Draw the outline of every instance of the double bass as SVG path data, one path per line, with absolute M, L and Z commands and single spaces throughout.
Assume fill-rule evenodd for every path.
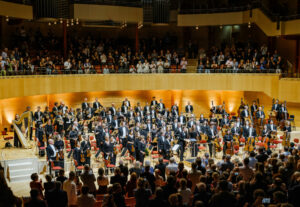
M 226 152 L 226 154 L 233 155 L 234 154 L 233 141 L 230 141 L 226 143 L 227 147 Z

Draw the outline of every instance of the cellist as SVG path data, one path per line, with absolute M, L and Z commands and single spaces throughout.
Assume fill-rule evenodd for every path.
M 229 146 L 233 151 L 233 137 L 231 133 L 231 131 L 229 128 L 223 138 L 224 145 L 223 146 L 223 155 L 226 155 L 226 151 L 228 148 Z

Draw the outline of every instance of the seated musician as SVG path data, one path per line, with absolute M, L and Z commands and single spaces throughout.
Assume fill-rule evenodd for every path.
M 247 131 L 245 132 L 247 133 L 246 136 L 246 140 L 250 139 L 248 138 L 253 138 L 257 137 L 256 129 L 254 128 L 252 123 L 251 123 Z
M 214 141 L 217 137 L 217 131 L 215 127 L 213 126 L 215 125 L 210 125 L 209 129 L 207 131 L 208 140 L 207 143 L 208 141 L 209 151 L 210 157 L 214 156 L 213 155 L 213 143 Z
M 113 115 L 112 117 L 110 109 L 107 113 L 106 117 L 107 121 L 107 122 L 109 125 L 110 126 L 112 124 L 113 120 Z M 104 116 L 103 115 L 103 117 L 104 117 Z
M 196 121 L 195 130 L 196 128 L 197 136 L 199 137 L 202 132 L 201 129 L 200 121 Z
M 193 113 L 193 107 L 190 103 L 190 101 L 188 101 L 187 105 L 185 107 L 185 112 L 188 113 Z
M 55 149 L 54 142 L 52 139 L 49 139 L 49 144 L 46 149 L 47 158 L 49 162 L 49 167 L 50 175 L 52 171 L 51 162 L 53 162 L 54 166 L 57 166 L 56 158 L 57 150 Z
M 162 114 L 165 118 L 169 118 L 170 114 L 169 109 L 167 108 L 165 108 L 162 113 Z
M 182 111 L 181 114 L 178 118 L 178 122 L 183 125 L 184 124 L 186 123 L 186 118 L 183 113 Z
M 251 112 L 252 116 L 255 116 L 258 108 L 256 104 L 256 101 L 253 101 L 253 104 L 251 106 Z
M 247 139 L 248 135 L 248 130 L 249 132 L 250 126 L 249 121 L 246 121 L 244 126 L 243 127 L 243 134 L 242 134 L 245 139 Z
M 207 130 L 208 131 L 210 127 L 209 128 L 208 122 L 206 119 L 203 124 L 202 126 L 201 124 L 201 129 L 202 133 L 207 134 Z
M 264 124 L 263 129 L 261 133 L 261 137 L 262 137 L 261 143 L 267 144 L 265 148 L 267 149 L 265 150 L 269 150 L 269 146 L 270 144 L 269 139 L 271 132 L 268 128 L 268 127 L 269 126 L 265 125 Z
M 126 116 L 128 120 L 134 120 L 135 116 L 134 112 L 131 107 L 130 107 Z
M 223 155 L 227 154 L 226 153 L 227 147 L 228 147 L 228 143 L 230 143 L 230 146 L 233 147 L 233 137 L 231 133 L 231 131 L 229 128 L 226 132 L 226 133 L 223 138 L 223 143 L 224 141 L 223 148 Z
M 261 120 L 261 123 L 258 124 L 262 125 L 263 123 L 263 121 L 265 117 L 264 111 L 262 111 L 262 107 L 258 107 L 258 111 L 256 113 L 256 118 Z
M 142 121 L 142 117 L 140 116 L 140 112 L 136 112 L 135 121 L 137 123 L 141 123 Z

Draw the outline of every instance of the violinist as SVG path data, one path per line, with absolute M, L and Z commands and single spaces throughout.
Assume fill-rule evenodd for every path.
M 74 151 L 73 154 L 74 161 L 75 159 L 80 167 L 81 165 L 82 167 L 83 163 L 81 163 L 81 154 L 80 143 L 77 143 L 77 144 L 73 151 Z
M 231 133 L 231 131 L 232 130 L 228 129 L 226 134 L 224 135 L 223 140 L 224 143 L 223 148 L 223 155 L 227 154 L 226 153 L 226 151 L 228 148 L 229 145 L 232 149 L 233 145 L 233 137 Z
M 64 144 L 63 140 L 62 140 L 60 135 L 57 135 L 55 140 L 54 145 L 57 151 L 56 159 L 57 165 L 63 168 L 64 168 L 64 151 L 63 153 L 64 148 Z
M 49 144 L 46 149 L 47 158 L 49 162 L 49 167 L 50 175 L 52 171 L 51 163 L 52 161 L 55 167 L 57 165 L 56 158 L 57 150 L 55 148 L 54 143 L 52 139 L 49 139 Z
M 131 156 L 135 158 L 136 157 L 135 154 L 135 140 L 133 130 L 130 130 L 127 138 L 127 148 Z
M 116 145 L 115 147 L 116 143 L 116 142 L 113 136 L 111 136 L 109 146 L 110 162 L 110 164 L 115 165 L 116 165 L 116 160 L 117 156 Z
M 45 126 L 46 139 L 49 140 L 47 139 L 51 138 L 54 132 L 53 126 L 51 121 L 50 118 L 47 122 L 47 124 Z
M 210 157 L 214 156 L 213 155 L 213 143 L 214 141 L 217 137 L 217 132 L 214 126 L 212 124 L 207 131 L 208 141 L 207 140 L 208 144 Z
M 83 136 L 84 139 L 83 140 L 81 143 L 80 147 L 82 152 L 84 155 L 85 163 L 82 163 L 83 165 L 88 164 L 90 167 L 90 156 L 91 158 L 90 151 L 91 147 L 88 136 Z
M 76 143 L 78 139 L 78 133 L 75 126 L 73 125 L 72 129 L 69 134 L 69 138 L 71 147 L 71 150 L 68 155 L 68 158 L 71 156 L 72 152 L 76 146 Z
M 42 128 L 42 124 L 38 124 L 37 127 L 36 132 L 36 136 L 38 139 L 39 143 L 39 147 L 43 147 L 45 146 L 44 139 L 44 129 Z

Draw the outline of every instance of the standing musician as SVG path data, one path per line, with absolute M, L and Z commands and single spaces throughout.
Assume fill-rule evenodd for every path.
M 109 146 L 110 160 L 110 164 L 115 165 L 116 165 L 116 160 L 117 156 L 116 145 L 115 147 L 116 143 L 116 142 L 113 136 L 111 136 Z
M 102 138 L 102 137 L 105 138 L 102 135 L 104 131 L 104 129 L 102 127 L 102 122 L 98 122 L 98 124 L 95 128 L 95 132 L 96 146 L 100 149 L 98 150 L 102 150 L 104 141 Z
M 186 123 L 186 118 L 183 113 L 182 111 L 181 114 L 178 118 L 178 122 L 182 125 L 185 125 Z
M 282 103 L 280 108 L 279 109 L 280 119 L 283 120 L 287 120 L 288 119 L 287 114 L 287 112 L 288 114 L 287 109 L 284 103 Z
M 57 150 L 55 148 L 54 143 L 52 139 L 49 139 L 49 144 L 46 149 L 48 163 L 49 165 L 49 171 L 51 175 L 52 173 L 52 168 L 51 164 L 53 161 L 53 165 L 56 166 L 57 164 L 56 160 Z
M 254 128 L 252 122 L 249 126 L 248 130 L 244 130 L 246 131 L 246 142 L 249 138 L 253 138 L 257 137 L 256 129 Z
M 79 142 L 75 145 L 77 146 L 73 149 L 74 153 L 73 151 L 73 155 L 74 161 L 75 159 L 80 167 L 81 165 L 82 167 L 83 163 L 81 163 L 81 153 L 80 144 Z
M 82 110 L 83 111 L 84 111 L 89 107 L 89 103 L 87 101 L 89 100 L 86 98 L 84 98 L 84 102 L 82 104 L 82 108 L 81 106 Z
M 19 148 L 17 147 L 22 147 L 22 145 L 17 134 L 16 129 L 14 129 L 14 147 Z M 17 113 L 15 116 L 15 121 L 19 121 L 20 119 L 20 117 Z M 19 129 L 20 131 L 22 127 L 22 121 L 20 124 L 16 124 Z
M 192 128 L 196 123 L 195 124 L 195 119 L 193 115 L 194 114 L 192 114 L 190 119 L 187 124 L 188 129 Z
M 179 151 L 180 161 L 183 161 L 183 159 L 186 143 L 185 144 L 185 139 L 187 139 L 187 128 L 182 129 L 181 125 L 180 127 L 179 125 L 177 132 L 176 131 L 176 136 L 178 139 L 177 145 L 178 143 L 180 147 L 179 146 Z
M 215 125 L 210 125 L 209 129 L 207 130 L 208 142 L 207 140 L 208 144 L 210 157 L 214 156 L 213 155 L 213 142 L 217 137 L 217 132 L 214 126 Z
M 150 106 L 152 106 L 157 107 L 155 106 L 159 103 L 156 101 L 156 97 L 152 97 L 152 102 L 151 100 Z
M 95 102 L 93 103 L 93 107 L 94 111 L 96 111 L 100 109 L 102 107 L 103 107 L 99 101 L 98 102 L 98 98 L 95 98 Z
M 58 114 L 58 102 L 55 102 L 53 108 L 52 109 L 52 113 L 54 117 Z
M 223 155 L 227 154 L 226 153 L 227 148 L 228 150 L 228 145 L 230 142 L 230 145 L 233 149 L 233 137 L 231 133 L 231 131 L 229 128 L 223 138 L 224 145 L 223 146 Z
M 44 147 L 45 145 L 44 140 L 45 142 L 44 137 L 44 129 L 42 128 L 42 124 L 38 124 L 36 130 L 36 136 L 38 140 L 39 144 L 39 147 Z
M 122 102 L 122 106 L 126 106 L 128 109 L 131 105 L 130 102 L 127 97 L 126 97 L 124 101 Z
M 127 148 L 129 152 L 132 157 L 136 158 L 135 147 L 136 149 L 135 142 L 134 132 L 132 128 L 129 132 L 128 136 L 127 137 Z
M 143 165 L 145 156 L 146 154 L 146 145 L 144 136 L 140 136 L 138 139 L 138 143 L 137 152 L 139 155 L 138 157 L 141 164 Z
M 88 164 L 90 167 L 90 159 L 91 155 L 90 153 L 91 147 L 88 136 L 84 135 L 83 138 L 84 138 L 80 145 L 80 148 L 84 156 L 85 162 L 81 164 L 84 164 L 82 165 Z
M 190 103 L 190 101 L 188 101 L 187 105 L 185 107 L 185 112 L 188 113 L 193 113 L 193 107 Z
M 279 121 L 280 117 L 279 113 L 278 113 L 280 109 L 280 106 L 279 101 L 277 98 L 274 104 L 273 102 L 272 109 L 271 110 L 276 113 L 276 120 Z
M 256 112 L 256 117 L 257 119 L 261 119 L 261 123 L 258 124 L 263 125 L 263 121 L 265 117 L 264 111 L 262 111 L 262 107 L 261 106 L 257 109 L 259 110 Z
M 41 111 L 41 107 L 39 106 L 38 105 L 37 110 L 34 114 L 34 121 L 36 122 L 36 126 L 38 123 L 42 123 L 43 113 Z
M 59 166 L 63 168 L 64 168 L 64 143 L 60 135 L 58 135 L 57 134 L 56 139 L 54 143 L 55 148 L 57 151 L 56 158 L 56 162 L 57 166 Z
M 245 120 L 245 119 L 250 117 L 249 110 L 248 109 L 248 105 L 247 107 L 245 104 L 244 109 L 241 113 L 240 115 L 244 124 Z
M 166 136 L 165 132 L 164 130 L 158 140 L 158 149 L 159 153 L 163 156 L 164 159 L 169 159 L 169 155 L 171 146 L 169 141 Z
M 190 140 L 191 146 L 191 155 L 192 157 L 196 157 L 198 153 L 198 149 L 199 151 L 197 144 L 197 137 L 198 133 L 197 132 L 194 123 L 191 128 L 189 130 L 189 136 L 188 136 Z
M 73 126 L 72 129 L 69 134 L 69 138 L 71 147 L 71 150 L 68 155 L 68 157 L 69 159 L 76 146 L 76 143 L 78 139 L 78 133 L 75 126 Z
M 288 120 L 287 122 L 286 120 L 285 125 L 283 128 L 284 134 L 282 144 L 285 147 L 290 147 L 290 134 L 292 130 L 291 128 L 291 124 Z
M 50 118 L 47 122 L 47 124 L 45 126 L 45 130 L 47 142 L 48 142 L 48 139 L 52 137 L 54 132 L 54 130 L 51 119 Z
M 160 101 L 158 105 L 157 104 L 157 108 L 160 114 L 164 114 L 163 113 L 165 109 L 165 104 L 163 103 L 163 99 L 160 99 Z
M 128 129 L 126 125 L 126 123 L 124 120 L 121 125 L 122 125 L 119 129 L 119 138 L 121 143 L 124 149 L 125 148 L 126 150 L 127 146 L 127 138 L 129 130 Z
M 256 104 L 256 101 L 253 101 L 253 104 L 251 106 L 251 111 L 253 118 L 256 114 L 258 113 L 256 113 L 258 108 Z
M 115 116 L 117 112 L 115 107 L 114 103 L 112 103 L 110 109 L 109 107 L 109 111 L 110 111 L 112 116 Z
M 176 119 L 179 115 L 179 109 L 177 105 L 177 103 L 176 103 L 172 106 L 171 110 L 172 114 Z

